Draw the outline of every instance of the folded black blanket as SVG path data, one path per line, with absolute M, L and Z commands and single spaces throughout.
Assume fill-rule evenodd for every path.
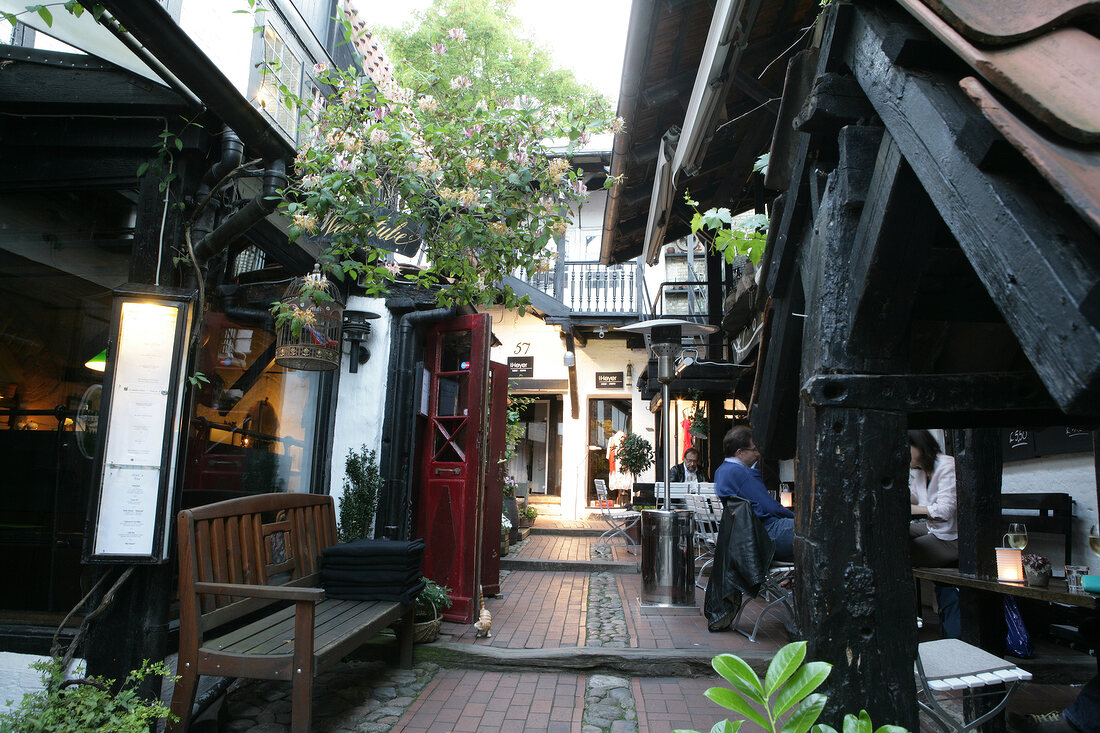
M 321 569 L 322 584 L 327 585 L 331 583 L 353 583 L 386 584 L 398 588 L 403 588 L 418 582 L 421 577 L 420 569 L 405 570 L 381 571 L 374 567 L 350 568 L 325 566 Z
M 418 563 L 425 546 L 424 540 L 399 541 L 376 539 L 378 540 L 359 540 L 347 543 L 330 546 L 323 551 L 323 558 L 389 558 L 392 562 L 415 557 Z
M 338 557 L 328 557 L 322 556 L 321 563 L 323 568 L 364 569 L 376 569 L 384 572 L 399 571 L 412 571 L 420 568 L 420 558 L 410 558 L 399 561 L 395 561 L 384 558 Z
M 403 589 L 390 586 L 386 588 L 376 588 L 355 584 L 349 584 L 325 585 L 326 596 L 333 599 L 395 601 L 403 603 L 412 603 L 426 584 L 422 581 L 413 586 Z

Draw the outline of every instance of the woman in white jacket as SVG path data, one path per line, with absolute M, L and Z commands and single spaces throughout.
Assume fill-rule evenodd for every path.
M 934 436 L 928 430 L 909 430 L 908 435 L 911 452 L 910 476 L 911 512 L 914 521 L 910 523 L 911 559 L 913 567 L 941 567 L 956 566 L 958 562 L 957 504 L 954 459 L 942 453 Z

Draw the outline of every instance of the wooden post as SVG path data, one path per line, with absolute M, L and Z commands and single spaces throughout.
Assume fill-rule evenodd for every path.
M 1003 447 L 999 428 L 952 430 L 952 443 L 955 450 L 959 544 L 959 568 L 961 572 L 976 573 L 979 577 L 995 579 L 997 574 L 994 548 L 1000 545 L 1000 502 Z M 1005 653 L 1006 629 L 1004 605 L 1008 597 L 961 587 L 959 597 L 962 620 L 962 639 L 997 655 Z M 992 708 L 991 698 L 964 695 L 964 714 L 971 721 Z M 981 727 L 987 733 L 1001 733 L 1005 729 L 1002 715 Z
M 875 723 L 890 723 L 917 730 L 913 657 L 916 641 L 913 588 L 908 562 L 908 499 L 905 442 L 906 419 L 903 412 L 813 404 L 804 390 L 798 429 L 795 562 L 800 574 L 796 602 L 802 628 L 809 643 L 809 658 L 833 663 L 833 670 L 825 685 L 828 700 L 822 720 L 837 727 L 845 713 L 866 709 Z M 850 281 L 846 266 L 880 143 L 882 129 L 845 127 L 840 133 L 840 163 L 828 178 L 813 232 L 801 246 L 801 269 L 808 311 L 803 336 L 802 383 L 819 374 L 866 371 L 869 361 L 851 356 L 846 345 L 851 332 Z

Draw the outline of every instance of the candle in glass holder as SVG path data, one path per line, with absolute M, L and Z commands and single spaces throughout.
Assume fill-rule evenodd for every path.
M 780 490 L 779 495 L 781 507 L 782 506 L 790 509 L 793 505 L 793 493 L 789 490 Z
M 998 576 L 998 580 L 1005 582 L 1023 582 L 1025 578 L 1022 563 L 1022 550 L 1011 548 L 996 548 L 996 556 Z

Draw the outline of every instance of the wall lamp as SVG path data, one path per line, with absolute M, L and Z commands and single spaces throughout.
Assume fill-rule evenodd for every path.
M 372 312 L 352 310 L 343 310 L 343 339 L 351 343 L 351 349 L 349 360 L 349 373 L 357 373 L 359 365 L 367 362 L 370 357 L 370 352 L 366 347 L 362 346 L 362 342 L 367 340 L 371 332 L 370 320 L 380 318 L 380 315 Z

